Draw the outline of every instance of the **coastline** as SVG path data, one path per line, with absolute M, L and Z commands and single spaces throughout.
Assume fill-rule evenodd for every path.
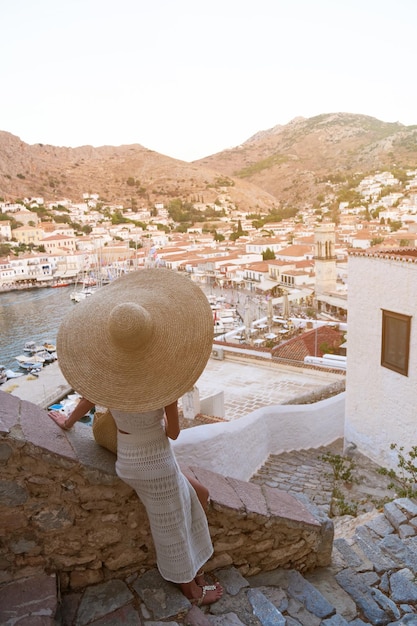
M 54 285 L 49 282 L 41 282 L 34 284 L 33 283 L 29 284 L 7 283 L 0 286 L 0 293 L 7 293 L 13 291 L 23 291 L 42 288 L 54 288 Z

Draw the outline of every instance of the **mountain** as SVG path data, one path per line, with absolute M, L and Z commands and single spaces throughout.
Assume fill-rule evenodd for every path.
M 103 202 L 142 206 L 179 198 L 186 201 L 208 203 L 223 198 L 243 211 L 258 212 L 280 206 L 291 205 L 299 208 L 308 204 L 314 204 L 329 191 L 329 182 L 347 183 L 378 170 L 401 170 L 417 168 L 417 127 L 384 122 L 368 116 L 345 113 L 331 113 L 308 118 L 296 118 L 287 124 L 259 132 L 241 145 L 190 163 L 168 157 L 138 145 L 69 148 L 38 144 L 29 145 L 10 133 L 0 131 L 0 196 L 6 200 L 42 196 L 47 200 L 65 198 L 80 202 L 83 193 L 98 193 Z
M 405 126 L 399 123 L 387 123 L 368 116 L 344 113 L 331 113 L 308 118 L 297 117 L 286 125 L 259 132 L 238 147 L 227 150 L 197 161 L 200 165 L 217 169 L 226 175 L 249 181 L 275 196 L 280 202 L 297 206 L 314 202 L 318 195 L 325 193 L 327 181 L 344 181 L 379 170 L 412 169 L 417 167 L 417 126 Z
M 265 211 L 277 204 L 275 198 L 246 180 L 227 178 L 220 172 L 199 164 L 188 163 L 165 156 L 137 144 L 116 147 L 108 146 L 98 147 L 86 146 L 71 148 L 39 144 L 29 145 L 10 133 L 0 131 L 0 197 L 7 201 L 25 197 L 42 197 L 46 200 L 69 198 L 75 202 L 81 201 L 84 193 L 98 193 L 102 202 L 122 204 L 126 206 L 147 206 L 156 202 L 167 203 L 174 198 L 192 202 L 215 202 L 219 195 L 224 196 L 244 211 L 250 211 L 256 206 Z

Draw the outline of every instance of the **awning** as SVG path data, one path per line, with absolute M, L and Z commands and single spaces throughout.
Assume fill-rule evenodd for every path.
M 37 282 L 41 282 L 50 281 L 54 280 L 54 276 L 49 275 L 45 275 L 43 276 L 37 276 L 36 278 Z
M 250 283 L 257 289 L 259 289 L 263 291 L 267 291 L 272 289 L 280 285 L 280 283 L 266 279 L 258 283 L 254 282 Z
M 291 302 L 300 300 L 302 298 L 307 298 L 313 294 L 313 289 L 308 290 L 306 289 L 300 289 L 298 290 L 288 291 L 287 296 L 289 301 Z M 282 304 L 285 296 L 278 296 L 280 297 L 273 298 L 271 302 L 275 305 L 278 304 Z M 283 285 L 280 286 L 285 289 L 289 289 Z
M 331 306 L 337 307 L 343 309 L 347 309 L 347 296 L 341 296 L 340 298 L 336 296 L 318 295 L 317 296 L 317 300 L 321 302 L 323 302 L 330 305 Z

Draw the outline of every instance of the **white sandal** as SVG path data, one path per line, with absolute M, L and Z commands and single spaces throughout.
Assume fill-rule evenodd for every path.
M 218 588 L 217 587 L 216 585 L 203 585 L 205 586 L 200 586 L 202 590 L 202 594 L 201 594 L 200 598 L 192 600 L 191 599 L 191 604 L 195 605 L 200 608 L 203 604 L 203 602 L 208 591 L 214 591 Z M 213 604 L 216 600 L 217 602 L 217 599 L 213 601 Z

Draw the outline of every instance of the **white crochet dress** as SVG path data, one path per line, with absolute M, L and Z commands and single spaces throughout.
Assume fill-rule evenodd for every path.
M 128 413 L 111 409 L 118 428 L 130 434 L 118 433 L 118 444 L 116 468 L 117 475 L 135 490 L 146 509 L 156 550 L 158 568 L 163 578 L 171 582 L 182 583 L 191 581 L 213 553 L 213 549 L 205 513 L 193 488 L 180 470 L 164 428 L 164 410 L 160 409 L 144 413 Z

